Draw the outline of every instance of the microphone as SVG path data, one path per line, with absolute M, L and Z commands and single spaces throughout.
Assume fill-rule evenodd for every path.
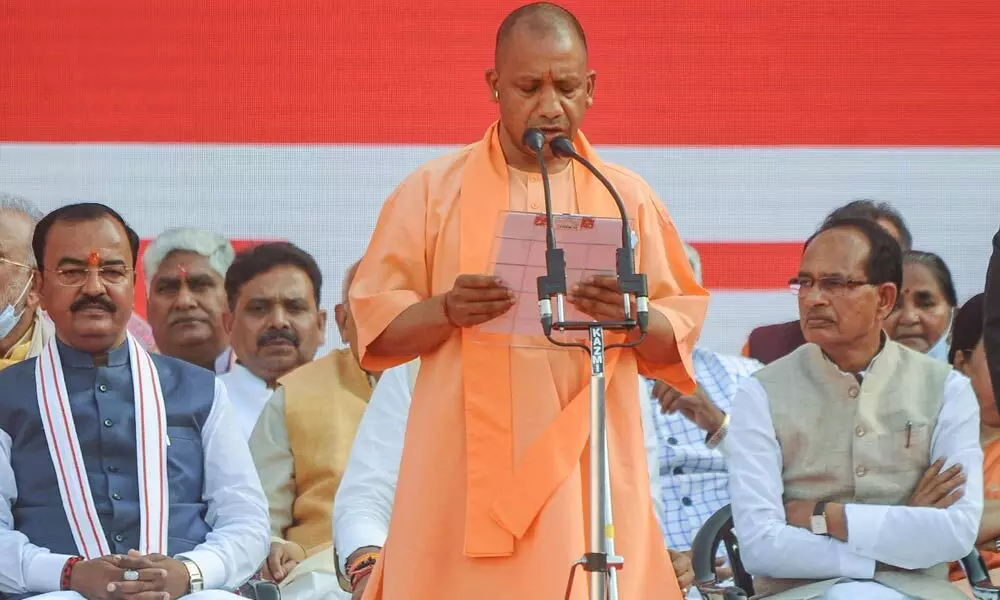
M 556 247 L 555 241 L 549 177 L 543 154 L 545 136 L 538 128 L 529 128 L 523 134 L 522 143 L 536 153 L 543 184 L 546 226 L 546 250 L 545 254 L 546 274 L 537 278 L 537 288 L 541 323 L 544 335 L 550 336 L 553 322 L 552 307 L 552 297 L 555 296 L 557 304 L 557 322 L 564 321 L 564 296 L 567 290 L 566 275 L 566 264 L 563 250 Z
M 648 325 L 648 296 L 646 276 L 635 272 L 630 230 L 628 224 L 628 215 L 620 195 L 608 179 L 589 161 L 577 152 L 571 140 L 565 136 L 558 136 L 549 142 L 554 156 L 576 160 L 586 168 L 605 186 L 616 203 L 622 223 L 622 246 L 616 252 L 616 269 L 620 291 L 625 295 L 624 310 L 626 321 L 631 318 L 631 309 L 628 294 L 636 295 L 637 313 L 636 318 L 640 331 L 645 333 Z

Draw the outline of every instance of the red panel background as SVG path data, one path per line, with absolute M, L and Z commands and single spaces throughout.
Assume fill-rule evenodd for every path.
M 522 2 L 369 0 L 364 2 L 251 0 L 143 2 L 6 0 L 0 16 L 0 141 L 51 141 L 459 143 L 475 140 L 496 113 L 487 96 L 481 72 L 491 63 L 494 31 L 505 13 Z M 684 145 L 1000 145 L 1000 3 L 995 0 L 839 0 L 833 3 L 792 0 L 685 0 L 615 3 L 573 0 L 564 3 L 577 13 L 590 36 L 592 62 L 599 72 L 598 100 L 585 129 L 601 143 Z

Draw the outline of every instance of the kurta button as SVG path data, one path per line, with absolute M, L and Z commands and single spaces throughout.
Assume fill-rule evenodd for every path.
M 856 468 L 855 472 L 858 477 L 862 477 L 866 475 L 867 471 L 867 469 L 863 466 L 859 466 Z
M 673 469 L 673 474 L 676 475 L 680 475 L 684 473 L 683 468 L 679 466 Z
M 121 534 L 116 534 L 114 537 L 115 541 L 120 543 L 124 541 L 124 536 Z
M 855 430 L 858 437 L 862 437 L 864 436 L 866 432 L 863 426 L 859 425 L 858 425 Z
M 676 445 L 678 442 L 677 438 L 671 437 L 667 440 L 670 445 Z
M 692 500 L 688 497 L 683 497 L 681 501 L 684 506 L 688 506 L 688 507 L 692 505 Z
M 119 472 L 119 468 L 117 466 L 111 465 L 112 466 L 108 466 L 107 470 L 112 473 L 116 473 Z
M 100 392 L 107 392 L 108 390 L 108 386 L 105 384 L 100 384 L 98 388 Z
M 858 396 L 859 390 L 857 387 L 851 387 L 848 392 L 849 397 L 851 398 L 855 398 Z
M 103 425 L 106 427 L 112 427 L 114 423 L 110 418 L 106 418 L 105 420 L 104 418 Z
M 118 501 L 116 500 L 121 500 L 121 496 L 118 492 L 114 492 L 112 495 L 112 499 Z

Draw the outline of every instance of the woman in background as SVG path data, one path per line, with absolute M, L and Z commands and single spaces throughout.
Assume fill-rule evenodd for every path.
M 945 263 L 938 255 L 928 252 L 910 250 L 903 254 L 903 284 L 895 310 L 890 315 L 886 322 L 886 328 L 890 338 L 912 349 L 943 361 L 947 360 L 952 322 L 957 305 L 957 296 L 950 271 Z
M 1000 552 L 997 547 L 1000 540 L 1000 416 L 995 401 L 983 343 L 983 294 L 978 294 L 964 304 L 955 317 L 951 347 L 947 356 L 954 368 L 969 377 L 980 406 L 980 438 L 984 453 L 984 510 L 977 542 L 984 560 L 993 580 L 1000 582 Z M 965 580 L 965 574 L 957 564 L 952 566 L 951 577 L 952 581 Z

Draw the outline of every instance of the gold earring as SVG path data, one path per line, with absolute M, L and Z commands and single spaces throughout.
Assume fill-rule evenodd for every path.
M 499 91 L 496 89 L 494 89 L 494 97 L 496 102 L 499 102 Z

